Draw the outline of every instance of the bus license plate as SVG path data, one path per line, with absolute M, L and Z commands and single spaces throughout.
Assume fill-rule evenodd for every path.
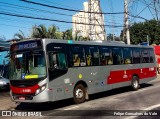
M 19 97 L 19 100 L 25 100 L 25 97 Z

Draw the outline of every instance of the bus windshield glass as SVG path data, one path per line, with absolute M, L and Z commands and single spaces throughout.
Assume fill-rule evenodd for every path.
M 41 78 L 46 76 L 46 67 L 45 63 L 44 52 L 42 51 L 23 51 L 25 52 L 15 53 L 11 54 L 10 72 L 10 79 L 13 80 L 19 80 L 36 79 Z

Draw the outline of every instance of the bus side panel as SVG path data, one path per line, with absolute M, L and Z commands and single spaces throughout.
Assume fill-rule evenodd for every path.
M 143 65 L 142 66 L 142 71 L 146 72 L 142 74 L 141 69 L 138 69 L 139 67 L 139 65 L 131 65 L 111 66 L 106 66 L 98 67 L 100 66 L 94 67 L 87 67 L 71 68 L 69 72 L 68 73 L 68 77 L 70 77 L 71 79 L 71 83 L 75 83 L 82 80 L 87 83 L 88 89 L 88 93 L 91 94 L 109 90 L 116 88 L 127 86 L 128 86 L 131 84 L 131 80 L 133 75 L 136 74 L 138 75 L 140 79 L 140 83 L 143 83 L 148 82 L 156 78 L 155 70 L 153 62 L 152 64 L 147 64 Z M 67 97 L 72 97 L 73 92 L 73 88 L 70 88 L 71 92 L 70 94 L 66 94 Z M 112 83 L 110 84 L 107 83 L 109 79 L 110 76 L 113 75 L 113 82 L 112 82 L 112 78 L 111 81 Z M 71 78 L 69 74 L 72 72 L 72 78 Z M 146 67 L 146 65 L 151 68 L 143 68 L 144 67 Z M 79 78 L 79 75 L 82 75 L 82 78 Z M 123 66 L 123 70 L 122 68 Z M 135 69 L 136 67 L 137 69 Z M 141 81 L 142 80 L 144 81 Z
M 156 78 L 156 68 L 154 63 L 150 63 L 146 64 L 141 64 L 141 68 L 139 65 L 140 64 L 130 65 L 113 66 L 108 66 L 108 72 L 110 72 L 109 76 L 106 79 L 106 85 L 105 89 L 108 90 L 106 87 L 109 85 L 114 89 L 115 88 L 121 87 L 128 86 L 131 84 L 131 80 L 133 76 L 133 75 L 137 75 L 139 77 L 140 81 L 140 83 L 145 83 L 150 81 Z M 146 68 L 147 67 L 149 68 Z
M 66 84 L 66 85 L 69 90 L 70 91 L 66 92 L 66 97 L 73 97 L 73 93 L 74 87 L 75 87 L 77 83 L 83 82 L 86 83 L 88 91 L 88 94 L 92 94 L 104 91 L 105 79 L 106 74 L 102 72 L 101 72 L 103 68 L 104 67 L 100 67 L 99 66 L 95 67 L 79 67 L 69 68 L 68 73 L 67 71 L 66 78 L 67 76 L 69 80 L 70 78 L 70 83 Z M 106 71 L 105 71 L 103 72 L 108 72 Z
M 116 65 L 108 66 L 84 67 L 77 67 L 69 68 L 67 73 L 55 79 L 53 79 L 50 83 L 50 87 L 51 85 L 54 91 L 54 96 L 56 100 L 60 100 L 73 97 L 73 91 L 76 84 L 81 81 L 85 82 L 88 88 L 88 94 L 92 94 L 109 90 L 116 88 L 127 86 L 129 86 L 131 83 L 132 76 L 135 74 L 137 74 L 140 79 L 140 83 L 144 83 L 152 80 L 156 77 L 156 73 L 155 75 L 156 70 L 153 65 L 154 64 L 148 64 L 142 65 L 142 68 L 140 69 L 138 69 L 139 67 L 138 63 L 137 65 Z M 150 67 L 148 68 L 143 68 L 144 67 Z
M 85 82 L 88 88 L 88 94 L 92 94 L 105 91 L 104 90 L 104 87 L 106 82 L 106 78 L 109 74 L 107 68 L 96 66 L 98 67 L 79 67 L 69 68 L 66 74 L 63 75 L 55 79 L 51 80 L 49 84 L 50 84 L 50 89 L 51 87 L 54 91 L 54 95 L 53 99 L 60 100 L 68 98 L 72 98 L 73 96 L 73 91 L 76 84 L 83 81 L 84 82 Z M 107 88 L 108 90 L 111 89 L 108 85 Z

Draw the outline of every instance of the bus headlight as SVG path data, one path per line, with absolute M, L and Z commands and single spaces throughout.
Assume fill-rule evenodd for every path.
M 46 86 L 47 85 L 43 85 L 41 88 L 41 91 L 45 90 Z
M 40 93 L 46 89 L 46 84 L 42 86 L 36 90 L 35 95 L 39 94 Z
M 36 90 L 35 95 L 39 94 L 40 92 L 40 88 Z
M 0 81 L 0 85 L 7 85 L 7 83 L 3 81 Z
M 3 85 L 5 85 L 3 84 L 5 83 L 0 81 L 0 84 Z

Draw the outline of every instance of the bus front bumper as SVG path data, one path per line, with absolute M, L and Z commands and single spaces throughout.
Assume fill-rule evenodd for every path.
M 27 95 L 13 94 L 10 90 L 10 93 L 12 101 L 17 102 L 26 102 L 35 103 L 50 102 L 51 100 L 51 96 L 49 96 L 50 94 L 48 93 L 50 93 L 48 90 L 44 90 L 44 91 L 40 93 L 37 95 Z

